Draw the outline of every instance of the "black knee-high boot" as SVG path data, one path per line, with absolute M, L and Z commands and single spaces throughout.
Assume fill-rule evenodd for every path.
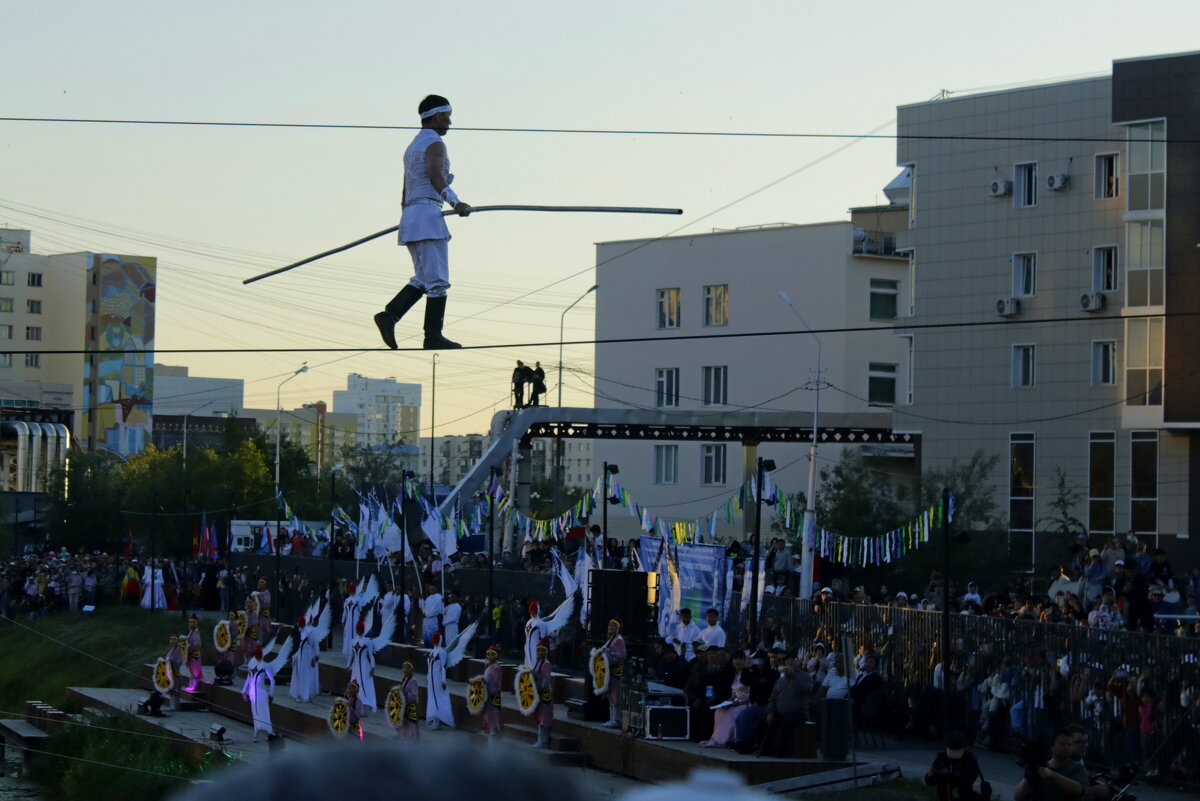
M 394 333 L 394 325 L 424 294 L 422 290 L 411 284 L 407 284 L 386 306 L 384 311 L 375 315 L 374 319 L 384 343 L 391 349 L 397 349 L 398 345 Z
M 430 296 L 426 298 L 423 349 L 454 349 L 463 347 L 459 344 L 444 337 L 442 333 L 446 302 L 446 296 Z

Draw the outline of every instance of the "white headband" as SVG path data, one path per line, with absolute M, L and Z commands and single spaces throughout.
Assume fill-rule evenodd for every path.
M 449 113 L 453 112 L 451 106 L 447 104 L 430 109 L 420 113 L 420 118 L 425 119 L 442 112 Z

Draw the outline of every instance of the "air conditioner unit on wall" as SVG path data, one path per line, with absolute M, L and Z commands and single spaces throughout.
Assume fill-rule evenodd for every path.
M 1017 315 L 1020 310 L 1020 301 L 1015 298 L 1001 298 L 996 303 L 996 311 L 998 315 L 1005 317 L 1011 317 Z
M 1106 306 L 1106 296 L 1102 293 L 1084 293 L 1080 299 L 1080 309 L 1086 312 L 1097 312 L 1103 310 Z
M 1002 197 L 1010 194 L 1011 190 L 1011 182 L 1002 178 L 995 178 L 990 185 L 990 194 L 994 197 Z
M 1046 177 L 1046 187 L 1052 191 L 1061 191 L 1067 188 L 1070 182 L 1070 176 L 1062 173 L 1051 174 Z

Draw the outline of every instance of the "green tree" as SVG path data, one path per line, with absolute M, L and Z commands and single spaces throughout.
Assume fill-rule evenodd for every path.
M 891 475 L 878 470 L 858 459 L 845 455 L 839 463 L 821 470 L 822 485 L 816 499 L 817 524 L 825 529 L 854 537 L 872 536 L 894 529 L 910 519 L 913 511 L 904 500 L 904 495 Z
M 563 487 L 558 489 L 556 502 L 556 483 L 552 478 L 544 476 L 535 476 L 531 484 L 530 495 L 530 516 L 539 519 L 548 519 L 555 518 L 571 508 L 584 495 L 584 490 L 578 487 L 570 486 Z
M 941 502 L 943 488 L 949 488 L 955 495 L 955 516 L 953 524 L 957 530 L 980 529 L 1000 530 L 1006 527 L 995 499 L 996 489 L 991 477 L 1001 459 L 998 454 L 987 455 L 982 449 L 976 451 L 965 461 L 954 458 L 943 467 L 926 470 L 922 476 L 920 497 L 922 509 Z

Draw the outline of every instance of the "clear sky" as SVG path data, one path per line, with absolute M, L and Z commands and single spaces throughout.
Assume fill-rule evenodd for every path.
M 455 125 L 480 127 L 861 134 L 892 121 L 896 106 L 929 99 L 943 89 L 959 92 L 1108 73 L 1113 59 L 1195 50 L 1200 11 L 1197 0 L 1151 2 L 859 3 L 756 2 L 394 2 L 108 2 L 58 1 L 4 4 L 2 116 L 382 125 L 417 125 L 416 104 L 431 91 L 451 98 Z M 276 385 L 306 358 L 312 369 L 284 387 L 284 406 L 331 398 L 350 372 L 424 384 L 423 427 L 430 424 L 430 353 L 381 353 L 371 317 L 412 274 L 408 256 L 390 237 L 245 288 L 241 279 L 393 225 L 400 215 L 401 153 L 413 132 L 0 122 L 0 225 L 32 228 L 35 253 L 89 250 L 159 257 L 158 348 L 363 347 L 363 353 L 161 355 L 158 362 L 189 365 L 193 375 L 244 377 L 247 406 L 274 407 Z M 594 283 L 594 242 L 769 223 L 845 219 L 847 207 L 883 202 L 882 188 L 897 172 L 893 140 L 862 141 L 803 170 L 847 142 L 826 139 L 471 132 L 451 130 L 447 143 L 459 195 L 468 203 L 682 206 L 683 218 L 495 213 L 451 222 L 451 287 L 446 333 L 465 344 L 545 342 L 550 346 L 440 353 L 436 410 L 438 433 L 485 431 L 492 412 L 506 407 L 512 363 L 542 361 L 553 398 L 560 313 Z M 567 346 L 566 405 L 591 405 L 591 346 Z M 567 315 L 565 339 L 590 339 L 594 305 L 589 297 Z M 419 344 L 420 308 L 398 326 L 403 345 Z M 722 207 L 798 169 L 796 175 L 727 208 Z

